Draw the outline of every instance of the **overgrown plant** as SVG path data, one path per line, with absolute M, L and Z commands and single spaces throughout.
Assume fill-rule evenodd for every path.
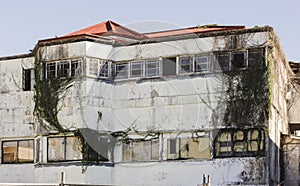
M 39 59 L 40 53 L 38 47 L 35 51 L 35 62 L 34 67 L 35 73 L 35 84 L 34 88 L 35 90 L 34 101 L 35 103 L 34 114 L 37 118 L 39 123 L 40 124 L 47 129 L 55 129 L 59 132 L 64 132 L 69 131 L 63 127 L 60 123 L 57 116 L 59 111 L 58 104 L 61 99 L 62 94 L 69 88 L 72 86 L 73 78 L 53 78 L 45 79 L 41 77 L 42 73 L 42 64 Z

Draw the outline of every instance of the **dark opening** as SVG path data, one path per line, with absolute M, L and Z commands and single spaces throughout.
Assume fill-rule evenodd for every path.
M 172 57 L 174 58 L 163 58 L 162 65 L 163 71 L 163 75 L 165 76 L 176 75 L 176 57 Z
M 26 91 L 30 91 L 31 89 L 31 69 L 23 69 L 23 90 Z
M 176 154 L 176 139 L 170 139 L 170 154 Z
M 246 67 L 245 60 L 245 53 L 233 53 L 232 65 L 233 69 L 237 69 L 244 68 Z

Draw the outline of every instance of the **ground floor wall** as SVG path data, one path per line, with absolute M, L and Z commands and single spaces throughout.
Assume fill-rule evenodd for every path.
M 0 183 L 60 183 L 62 179 L 64 183 L 72 184 L 115 185 L 198 185 L 202 185 L 203 181 L 203 175 L 209 175 L 211 185 L 237 185 L 241 184 L 254 185 L 267 185 L 265 162 L 265 157 L 257 158 L 244 157 L 246 158 L 226 158 L 203 161 L 177 160 L 171 161 L 144 162 L 116 163 L 97 165 L 84 165 L 78 161 L 78 164 L 70 163 L 60 163 L 41 165 L 26 164 L 18 165 L 11 164 L 0 166 Z

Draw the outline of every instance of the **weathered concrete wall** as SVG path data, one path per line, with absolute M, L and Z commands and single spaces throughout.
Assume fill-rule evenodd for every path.
M 300 109 L 300 85 L 295 82 L 293 82 L 293 88 L 290 88 L 289 90 L 290 94 L 288 98 L 289 108 L 288 106 L 288 111 L 289 123 L 294 124 L 300 124 L 300 116 L 298 112 Z
M 34 107 L 33 98 L 33 91 L 22 91 L 22 68 L 26 69 L 33 68 L 34 58 L 19 58 L 21 59 L 4 60 L 0 62 L 0 125 L 1 129 L 0 136 L 9 138 L 11 137 L 30 136 L 34 136 L 34 124 L 33 111 Z
M 295 186 L 299 185 L 300 183 L 300 138 L 295 136 L 284 136 L 283 148 L 284 162 L 284 177 L 283 181 L 284 185 Z

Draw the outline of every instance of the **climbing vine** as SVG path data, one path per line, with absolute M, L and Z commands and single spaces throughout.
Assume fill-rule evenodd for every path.
M 60 109 L 58 107 L 59 100 L 61 100 L 62 93 L 64 93 L 67 89 L 71 87 L 72 85 L 73 78 L 53 78 L 45 79 L 41 77 L 42 71 L 42 64 L 39 59 L 39 55 L 38 49 L 36 49 L 35 62 L 34 68 L 35 72 L 35 91 L 34 100 L 35 104 L 34 113 L 37 118 L 39 123 L 43 126 L 48 129 L 53 128 L 61 132 L 66 132 L 67 130 L 60 123 L 57 116 Z

